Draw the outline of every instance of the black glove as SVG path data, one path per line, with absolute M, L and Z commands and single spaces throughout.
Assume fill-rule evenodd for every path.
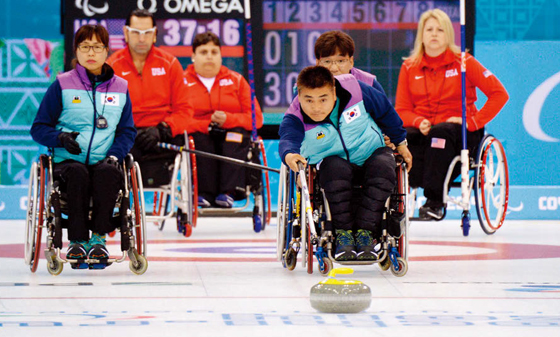
M 212 121 L 209 125 L 208 129 L 209 133 L 210 136 L 215 139 L 224 139 L 227 132 L 225 129 L 219 127 L 217 123 L 213 122 Z
M 154 127 L 150 127 L 138 130 L 138 133 L 136 137 L 136 143 L 139 149 L 145 151 L 153 151 L 157 149 L 157 143 L 169 141 L 172 137 L 170 128 L 162 123 L 161 123 Z
M 59 134 L 58 138 L 63 146 L 70 154 L 77 155 L 81 153 L 82 152 L 78 142 L 75 140 L 79 134 L 79 132 L 70 132 L 72 133 L 65 132 L 61 132 L 63 133 Z
M 117 157 L 111 155 L 111 156 L 106 157 L 105 159 L 100 162 L 103 163 L 104 163 L 115 166 L 117 168 L 119 168 L 119 162 Z

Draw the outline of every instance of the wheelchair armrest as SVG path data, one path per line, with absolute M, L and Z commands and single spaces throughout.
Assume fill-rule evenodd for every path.
M 124 162 L 126 166 L 126 167 L 130 169 L 134 164 L 134 159 L 132 154 L 130 153 L 128 153 L 125 157 Z

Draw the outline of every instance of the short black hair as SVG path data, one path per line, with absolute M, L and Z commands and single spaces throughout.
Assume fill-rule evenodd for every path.
M 219 39 L 217 35 L 211 32 L 203 32 L 205 33 L 200 33 L 195 36 L 192 44 L 193 52 L 195 52 L 197 47 L 204 45 L 210 42 L 214 43 L 216 46 L 221 47 L 220 39 Z
M 335 83 L 335 79 L 330 70 L 322 66 L 310 66 L 303 69 L 299 74 L 297 79 L 297 83 L 298 93 L 302 88 L 313 89 L 322 88 L 326 86 L 334 87 Z
M 135 16 L 141 18 L 148 17 L 152 19 L 152 26 L 155 27 L 156 23 L 152 13 L 145 9 L 135 9 L 130 12 L 130 13 L 126 20 L 125 24 L 126 26 L 130 26 L 130 24 L 132 16 Z
M 355 46 L 353 39 L 347 34 L 341 31 L 329 31 L 320 35 L 315 44 L 314 51 L 316 59 L 319 59 L 323 57 L 327 57 L 335 55 L 337 51 L 343 55 L 347 55 L 350 57 L 354 56 Z
M 108 32 L 104 26 L 98 25 L 94 25 L 88 24 L 80 27 L 75 34 L 74 39 L 74 51 L 75 53 L 79 45 L 79 44 L 85 40 L 91 40 L 95 36 L 98 41 L 108 48 L 109 46 L 109 36 Z

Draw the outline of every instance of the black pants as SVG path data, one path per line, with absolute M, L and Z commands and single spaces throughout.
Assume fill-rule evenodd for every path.
M 54 179 L 60 182 L 61 191 L 65 192 L 68 209 L 68 239 L 73 241 L 82 240 L 89 240 L 89 230 L 102 235 L 114 230 L 110 220 L 112 216 L 118 193 L 123 183 L 123 177 L 121 171 L 113 165 L 102 163 L 88 166 L 82 163 L 71 160 L 67 160 L 55 165 L 54 170 Z M 88 228 L 88 218 L 90 198 L 93 202 L 91 228 Z
M 409 175 L 409 182 L 411 187 L 420 187 L 424 188 L 424 194 L 427 199 L 438 202 L 443 202 L 443 186 L 448 169 L 454 157 L 460 154 L 462 147 L 461 125 L 453 123 L 441 123 L 432 127 L 427 136 L 423 135 L 417 128 L 406 128 L 407 134 L 408 146 L 413 156 L 413 165 Z M 484 133 L 483 129 L 472 132 L 467 132 L 467 146 L 471 155 L 476 150 Z M 460 173 L 460 168 L 456 167 L 452 179 L 455 179 Z
M 134 160 L 138 162 L 141 170 L 143 183 L 144 187 L 156 187 L 170 183 L 172 172 L 172 166 L 177 152 L 168 149 L 158 148 L 151 151 L 146 151 L 139 148 L 135 143 L 130 152 L 133 156 Z M 184 146 L 184 135 L 180 134 L 173 138 L 169 143 L 180 146 Z
M 230 193 L 234 194 L 234 198 L 238 199 L 242 196 L 246 186 L 245 179 L 246 174 L 245 167 L 205 157 L 196 156 L 198 175 L 198 194 L 208 201 L 212 203 L 218 194 L 226 193 Z M 219 135 L 211 135 L 200 133 L 193 133 L 192 136 L 194 140 L 196 150 L 220 155 L 241 160 L 246 161 L 250 145 L 250 132 L 242 128 L 227 129 L 227 134 Z M 242 141 L 238 142 L 239 134 L 242 135 Z
M 380 229 L 382 214 L 387 198 L 391 195 L 396 183 L 396 163 L 392 150 L 386 146 L 377 149 L 366 161 L 362 167 L 350 163 L 346 160 L 337 156 L 327 157 L 319 164 L 319 180 L 328 200 L 333 224 L 334 229 L 354 230 L 363 229 L 370 230 L 377 236 Z M 361 185 L 360 194 L 357 199 L 353 198 L 353 186 Z

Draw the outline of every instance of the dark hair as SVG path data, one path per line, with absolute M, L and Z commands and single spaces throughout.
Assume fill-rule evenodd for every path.
M 329 31 L 320 35 L 315 44 L 314 51 L 316 59 L 319 59 L 323 57 L 328 57 L 334 55 L 337 51 L 343 55 L 353 56 L 355 49 L 354 41 L 349 35 L 343 32 L 339 31 Z
M 302 88 L 312 89 L 322 88 L 326 86 L 334 87 L 334 77 L 330 71 L 330 70 L 322 66 L 310 66 L 303 69 L 299 74 L 297 80 L 297 86 L 299 92 Z
M 79 44 L 85 40 L 90 40 L 95 36 L 99 42 L 101 42 L 104 46 L 109 47 L 109 36 L 108 32 L 104 26 L 98 25 L 92 25 L 88 24 L 83 26 L 79 28 L 74 37 L 74 54 L 77 49 Z
M 125 22 L 125 26 L 130 26 L 130 24 L 132 16 L 137 16 L 135 17 L 143 18 L 148 17 L 152 19 L 152 26 L 155 27 L 156 23 L 152 13 L 145 9 L 133 9 L 135 10 L 131 11 Z
M 197 47 L 206 44 L 210 42 L 214 43 L 216 46 L 221 47 L 221 44 L 219 39 L 217 35 L 211 32 L 203 32 L 205 33 L 200 33 L 195 36 L 192 44 L 193 52 L 195 52 Z

